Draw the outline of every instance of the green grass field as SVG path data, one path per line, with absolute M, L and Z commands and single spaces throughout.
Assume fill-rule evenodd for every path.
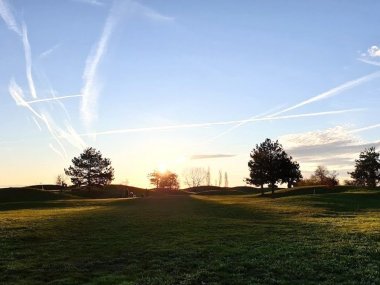
M 58 198 L 42 195 L 40 201 L 0 202 L 0 284 L 211 284 L 380 284 L 380 192 L 367 190 L 346 190 L 342 193 L 294 195 L 272 198 L 243 193 L 232 195 L 157 195 L 135 199 L 81 199 L 63 195 Z

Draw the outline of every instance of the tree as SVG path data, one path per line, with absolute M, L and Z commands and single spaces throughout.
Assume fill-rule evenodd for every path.
M 198 187 L 202 185 L 206 181 L 208 173 L 204 168 L 196 167 L 192 168 L 190 168 L 185 170 L 183 175 L 184 177 L 184 183 L 189 187 Z
M 224 179 L 224 187 L 226 187 L 226 189 L 229 185 L 228 176 L 227 172 L 225 172 Z
M 299 186 L 309 186 L 326 185 L 330 187 L 333 187 L 339 184 L 339 180 L 337 178 L 338 174 L 335 170 L 331 172 L 324 166 L 319 165 L 309 179 L 304 179 L 300 180 L 297 184 Z
M 159 172 L 155 170 L 156 171 L 152 171 L 154 172 L 148 174 L 148 179 L 149 177 L 150 184 L 155 185 L 156 189 L 160 188 L 159 187 L 160 180 L 161 176 L 160 178 L 160 172 Z
M 314 173 L 311 177 L 310 179 L 316 183 L 316 185 L 325 185 L 333 187 L 334 186 L 338 185 L 339 182 L 337 178 L 338 175 L 336 171 L 334 171 L 330 172 L 325 166 L 317 166 L 317 168 Z
M 60 186 L 64 186 L 62 185 L 66 184 L 66 181 L 63 175 L 59 174 L 56 178 L 56 185 Z
M 207 170 L 206 181 L 206 185 L 209 186 L 211 185 L 211 177 L 210 168 L 209 166 Z
M 262 190 L 262 194 L 264 194 L 263 185 L 268 184 L 272 190 L 272 194 L 274 193 L 277 183 L 286 181 L 286 183 L 291 184 L 302 176 L 299 170 L 299 166 L 297 162 L 293 162 L 291 157 L 288 157 L 281 144 L 277 141 L 272 142 L 270 139 L 266 139 L 264 142 L 254 148 L 250 154 L 251 159 L 248 163 L 250 173 L 250 177 L 245 179 L 246 183 L 260 186 Z
M 94 148 L 90 147 L 84 150 L 82 154 L 72 159 L 72 165 L 68 169 L 64 169 L 66 175 L 71 176 L 71 182 L 78 187 L 83 186 L 103 186 L 111 183 L 114 178 L 114 170 L 111 165 L 111 161 L 107 158 L 103 158 L 102 153 Z
M 222 170 L 219 170 L 218 175 L 218 186 L 221 187 L 222 185 Z
M 282 175 L 281 182 L 288 185 L 286 187 L 291 188 L 299 182 L 303 177 L 300 170 L 300 167 L 297 161 L 293 161 L 293 159 L 290 155 L 289 157 L 285 157 L 282 161 L 283 165 L 282 166 Z
M 155 185 L 157 189 L 161 188 L 162 189 L 176 190 L 179 189 L 178 175 L 172 172 L 168 171 L 162 173 L 158 171 L 154 171 L 148 175 L 151 184 Z
M 353 172 L 349 173 L 354 180 L 356 184 L 361 186 L 376 187 L 380 179 L 380 158 L 379 160 L 380 153 L 376 151 L 375 147 L 370 147 L 372 148 L 366 149 L 359 154 L 359 159 L 355 160 L 355 169 Z

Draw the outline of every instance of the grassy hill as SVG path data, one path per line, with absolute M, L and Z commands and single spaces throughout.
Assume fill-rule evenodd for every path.
M 0 271 L 0 284 L 206 284 L 380 284 L 380 191 L 346 188 L 341 193 L 288 195 L 273 199 L 254 194 L 224 195 L 153 195 L 140 199 L 68 199 L 57 201 L 55 196 L 41 196 L 41 202 L 24 202 L 22 208 L 16 203 L 0 203 L 0 240 L 1 248 Z M 299 194 L 299 189 L 278 191 L 294 191 Z
M 22 187 L 20 188 L 6 188 L 0 189 L 0 202 L 11 202 L 34 201 L 47 201 L 52 200 L 71 199 L 75 197 L 67 193 L 58 193 L 47 191 L 43 191 L 39 188 L 27 187 Z

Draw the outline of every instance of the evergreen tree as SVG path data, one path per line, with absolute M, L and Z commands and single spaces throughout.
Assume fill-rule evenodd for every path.
M 366 149 L 359 154 L 359 159 L 355 160 L 355 169 L 353 172 L 349 173 L 354 180 L 356 185 L 366 186 L 371 187 L 376 187 L 380 179 L 380 158 L 379 160 L 380 153 L 376 151 L 375 147 L 370 147 L 372 148 Z
M 250 155 L 251 159 L 248 163 L 250 173 L 250 177 L 245 179 L 246 182 L 253 185 L 260 186 L 262 190 L 262 194 L 264 194 L 263 188 L 264 184 L 269 184 L 273 195 L 277 182 L 286 183 L 291 186 L 302 177 L 298 163 L 293 161 L 291 157 L 288 157 L 281 144 L 277 141 L 272 142 L 270 139 L 266 139 L 265 141 L 253 149 Z
M 95 149 L 91 147 L 84 149 L 82 154 L 72 159 L 72 164 L 68 169 L 64 169 L 66 175 L 71 176 L 71 182 L 78 187 L 83 186 L 103 186 L 111 183 L 114 178 L 114 170 L 111 165 L 111 161 L 107 158 L 103 158 L 101 153 Z

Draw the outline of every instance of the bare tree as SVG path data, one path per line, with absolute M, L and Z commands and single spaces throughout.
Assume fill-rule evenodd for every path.
M 62 190 L 67 187 L 66 179 L 65 175 L 61 174 L 59 174 L 58 176 L 57 174 L 56 181 L 56 185 L 60 187 L 60 191 L 64 191 Z
M 205 183 L 206 180 L 207 182 L 208 174 L 208 170 L 207 172 L 204 168 L 194 167 L 195 168 L 190 168 L 185 170 L 183 175 L 184 177 L 184 183 L 189 187 L 198 187 Z
M 222 185 L 222 170 L 219 170 L 218 177 L 218 186 L 221 187 Z
M 208 167 L 206 177 L 206 185 L 209 186 L 211 185 L 211 180 L 210 167 Z
M 56 181 L 56 185 L 62 186 L 63 183 L 65 183 L 65 179 L 63 175 L 59 174 L 58 176 L 57 174 Z
M 226 187 L 227 188 L 229 184 L 228 180 L 228 176 L 227 172 L 225 172 L 224 179 L 224 187 Z

